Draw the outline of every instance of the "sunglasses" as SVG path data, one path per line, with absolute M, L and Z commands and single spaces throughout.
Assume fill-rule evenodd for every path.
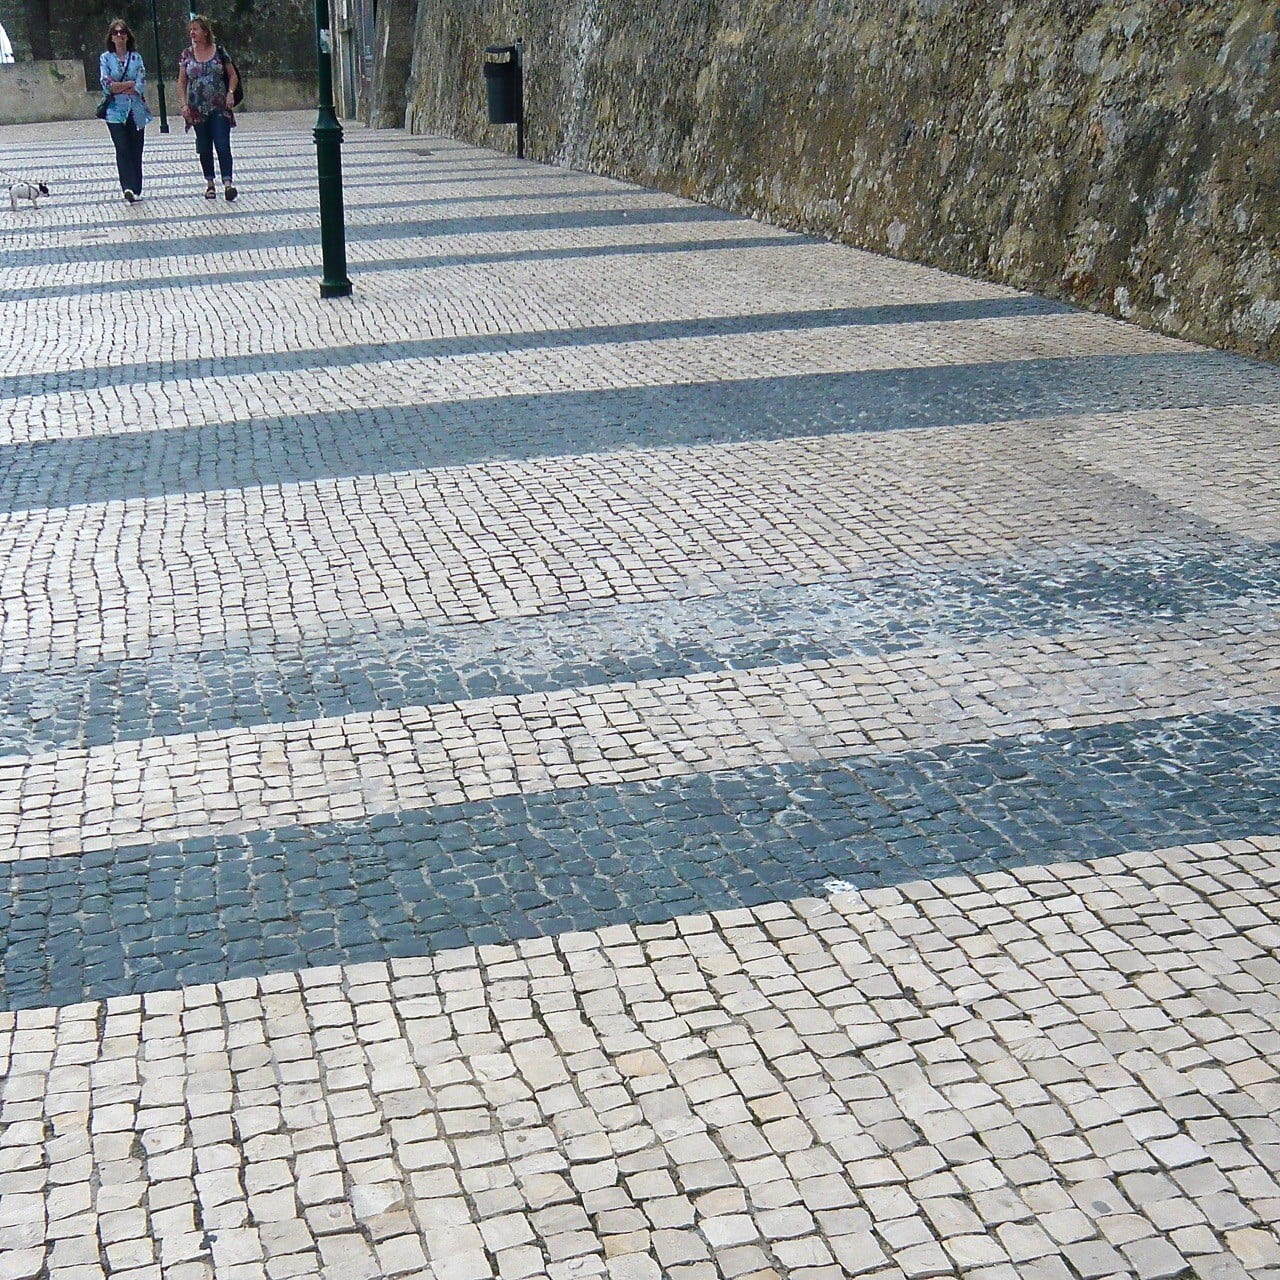
M 129 33 L 127 29 L 117 28 L 118 29 L 113 29 L 108 33 L 113 36 L 120 35 L 127 36 Z

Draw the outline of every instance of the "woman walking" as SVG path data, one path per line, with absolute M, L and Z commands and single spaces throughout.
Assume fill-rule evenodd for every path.
M 109 24 L 105 50 L 100 56 L 100 80 L 104 94 L 108 96 L 105 119 L 114 146 L 119 180 L 125 201 L 132 203 L 141 196 L 143 184 L 142 160 L 146 125 L 153 118 L 145 103 L 145 68 L 141 55 L 137 52 L 134 35 L 124 20 L 116 19 Z
M 216 151 L 225 200 L 235 201 L 237 190 L 233 183 L 233 165 L 230 140 L 231 129 L 236 126 L 232 102 L 238 79 L 235 67 L 216 44 L 209 20 L 202 15 L 193 15 L 189 25 L 190 47 L 184 50 L 179 59 L 178 89 L 187 129 L 195 129 L 197 152 L 206 182 L 205 198 L 211 200 L 216 199 L 213 156 Z

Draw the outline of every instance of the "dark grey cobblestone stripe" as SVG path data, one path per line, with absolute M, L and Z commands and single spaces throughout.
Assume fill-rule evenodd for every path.
M 958 365 L 501 397 L 253 419 L 187 428 L 0 447 L 0 510 L 9 511 L 356 475 L 572 454 L 939 427 L 1097 413 L 1280 402 L 1280 376 L 1272 368 L 1209 352 L 1191 355 L 1094 357 Z
M 704 206 L 672 206 L 653 209 L 607 210 L 563 210 L 537 214 L 484 214 L 349 226 L 348 245 L 419 237 L 433 240 L 457 236 L 628 226 L 741 221 L 736 216 Z M 223 247 L 240 254 L 292 247 L 318 240 L 318 233 L 310 228 L 283 229 L 230 234 L 211 219 L 207 234 L 176 236 L 163 243 L 164 256 L 201 259 Z M 45 249 L 0 251 L 0 266 L 8 269 L 94 262 L 113 262 L 151 259 L 159 250 L 154 242 L 94 242 L 83 244 L 65 244 Z
M 1063 313 L 1071 309 L 1027 295 L 1010 298 L 759 313 L 524 331 L 442 336 L 373 344 L 360 344 L 233 356 L 118 364 L 30 375 L 0 377 L 0 398 L 89 390 L 112 386 L 301 371 L 351 366 L 364 363 L 502 353 L 527 350 L 570 349 L 583 346 L 672 340 L 845 327 L 913 323 L 939 323 Z
M 617 256 L 649 256 L 677 253 L 720 252 L 767 248 L 801 248 L 817 242 L 804 237 L 782 234 L 770 236 L 709 238 L 705 239 L 519 250 L 491 251 L 406 258 L 363 260 L 350 264 L 358 276 L 416 270 L 437 270 L 460 266 L 527 261 L 541 262 Z M 100 283 L 44 285 L 4 290 L 6 301 L 35 300 L 100 295 L 104 286 Z M 220 272 L 219 280 L 228 284 L 314 277 L 317 269 L 312 263 L 300 266 L 236 271 L 233 267 Z M 173 277 L 148 278 L 110 282 L 112 292 L 142 292 L 179 287 L 181 281 Z
M 893 653 L 922 646 L 957 646 L 1003 636 L 1104 630 L 1233 609 L 1274 608 L 1280 604 L 1280 547 L 1186 548 L 1145 545 L 1098 555 L 1063 555 L 1024 561 L 912 571 L 691 597 L 472 625 L 381 630 L 311 642 L 271 641 L 268 648 L 237 647 L 0 675 L 0 753 L 26 754 L 164 735 L 386 710 L 497 695 L 505 696 L 715 671 Z
M 41 1006 L 326 964 L 365 961 L 472 944 L 487 944 L 810 895 L 834 878 L 862 886 L 1262 834 L 1280 831 L 1280 710 L 1115 725 L 886 757 L 728 772 L 648 784 L 521 797 L 378 817 L 364 822 L 300 827 L 61 859 L 35 859 L 0 867 L 0 935 L 3 969 L 0 1003 L 9 1008 Z

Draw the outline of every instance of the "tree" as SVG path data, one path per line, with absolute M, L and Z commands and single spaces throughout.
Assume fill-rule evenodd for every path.
M 33 60 L 53 60 L 55 56 L 52 40 L 52 21 L 50 0 L 25 0 L 26 21 L 28 42 Z

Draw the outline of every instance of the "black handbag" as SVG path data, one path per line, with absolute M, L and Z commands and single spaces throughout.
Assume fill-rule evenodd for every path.
M 95 111 L 97 118 L 105 120 L 109 106 L 114 96 L 105 92 Z

